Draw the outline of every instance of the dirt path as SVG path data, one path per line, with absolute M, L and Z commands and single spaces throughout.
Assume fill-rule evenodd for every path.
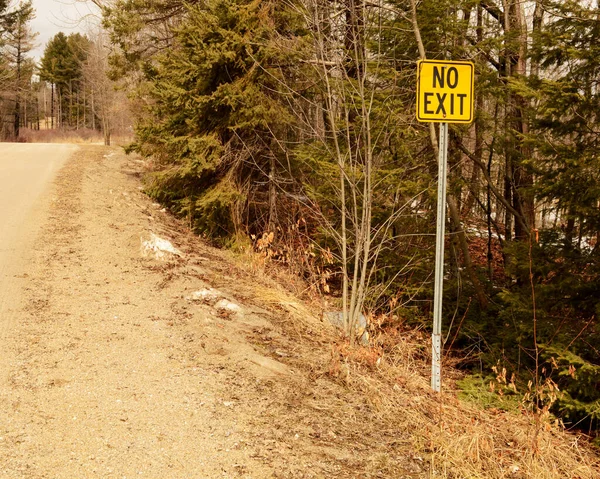
M 294 346 L 272 328 L 268 313 L 244 296 L 244 282 L 253 282 L 253 277 L 244 278 L 214 250 L 201 246 L 193 236 L 173 229 L 178 225 L 140 192 L 136 165 L 115 149 L 83 147 L 59 173 L 52 195 L 51 205 L 20 284 L 22 305 L 12 308 L 13 326 L 1 344 L 9 374 L 0 391 L 0 478 L 107 478 L 328 477 L 339 476 L 352 477 L 353 452 L 334 445 L 346 440 L 298 408 L 302 397 L 319 402 L 306 377 L 276 359 L 294 355 Z M 162 238 L 176 238 L 183 253 L 159 259 L 142 256 L 141 243 L 152 239 L 152 232 Z M 193 297 L 194 293 L 205 290 L 206 298 Z M 216 292 L 208 287 L 224 288 Z
M 241 406 L 228 383 L 232 378 L 196 356 L 196 345 L 188 347 L 193 337 L 181 337 L 182 329 L 173 326 L 187 317 L 184 290 L 177 297 L 162 287 L 164 262 L 140 258 L 140 238 L 148 235 L 153 226 L 151 218 L 136 208 L 142 199 L 133 182 L 106 161 L 104 149 L 88 149 L 74 158 L 59 176 L 49 220 L 36 241 L 33 263 L 27 270 L 26 305 L 13 316 L 14 329 L 6 337 L 13 351 L 8 384 L 3 384 L 0 400 L 0 477 L 15 478 L 150 477 L 154 478 L 249 477 L 270 477 L 270 469 L 249 456 L 243 422 L 235 411 Z M 202 307 L 193 308 L 202 316 Z M 203 322 L 213 321 L 208 315 Z

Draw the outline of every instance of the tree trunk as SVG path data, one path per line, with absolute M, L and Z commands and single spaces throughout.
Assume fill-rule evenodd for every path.
M 96 129 L 96 123 L 95 102 L 94 91 L 92 88 L 91 95 L 91 103 L 92 123 L 92 130 L 95 131 Z
M 20 134 L 21 112 L 21 69 L 22 63 L 21 44 L 19 38 L 19 42 L 17 46 L 16 67 L 17 67 L 16 86 L 15 108 L 14 111 L 14 135 L 15 139 L 18 139 Z
M 528 134 L 529 130 L 527 115 L 528 105 L 527 100 L 514 91 L 510 91 L 507 103 L 508 107 L 508 124 L 509 143 L 507 151 L 507 168 L 511 182 L 513 207 L 522 217 L 525 221 L 525 226 L 522 222 L 514 221 L 514 239 L 526 242 L 529 238 L 529 231 L 535 227 L 535 215 L 534 200 L 531 192 L 533 185 L 533 176 L 524 165 L 524 161 L 531 157 L 532 151 L 523 142 L 523 136 Z M 526 75 L 527 48 L 528 36 L 522 3 L 517 0 L 511 0 L 507 6 L 506 37 L 505 43 L 506 47 L 507 78 Z
M 103 111 L 102 126 L 104 139 L 104 143 L 107 147 L 111 145 L 111 123 L 109 118 L 108 117 L 108 113 L 104 112 Z
M 51 85 L 51 129 L 54 129 L 54 89 L 55 87 L 53 82 Z
M 83 129 L 87 128 L 87 105 L 86 86 L 84 82 L 83 93 Z
M 67 124 L 68 128 L 73 126 L 72 121 L 73 123 L 73 94 L 72 79 L 70 79 L 69 82 L 69 108 Z
M 276 160 L 275 155 L 271 153 L 270 156 L 269 186 L 269 210 L 268 233 L 275 232 L 277 216 L 277 211 L 276 207 L 277 203 L 277 192 L 275 178 L 276 180 Z

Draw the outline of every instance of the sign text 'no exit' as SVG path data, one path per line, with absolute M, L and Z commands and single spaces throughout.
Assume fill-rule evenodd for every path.
M 440 61 L 423 60 L 418 62 L 417 101 L 417 119 L 422 122 L 472 123 L 473 119 L 473 109 L 474 65 L 470 62 Z

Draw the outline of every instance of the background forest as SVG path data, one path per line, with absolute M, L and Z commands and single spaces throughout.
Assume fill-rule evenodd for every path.
M 27 141 L 46 141 L 68 138 L 90 140 L 101 134 L 108 145 L 112 134 L 123 135 L 131 123 L 126 103 L 126 96 L 108 76 L 109 42 L 100 28 L 87 34 L 73 33 L 67 35 L 59 31 L 45 46 L 44 55 L 37 63 L 31 53 L 37 45 L 37 33 L 32 30 L 31 23 L 36 15 L 31 0 L 19 1 L 0 0 L 0 104 L 0 137 L 4 140 Z
M 26 105 L 39 105 L 40 91 L 51 98 L 52 112 L 44 115 L 64 126 L 101 128 L 110 137 L 115 88 L 128 92 L 136 122 L 135 141 L 127 148 L 151 159 L 154 171 L 147 183 L 147 192 L 186 220 L 197 232 L 217 245 L 254 249 L 306 279 L 331 310 L 339 310 L 350 339 L 360 333 L 361 315 L 366 314 L 373 343 L 391 331 L 430 327 L 433 291 L 437 165 L 437 127 L 415 121 L 416 62 L 422 58 L 468 60 L 476 64 L 476 117 L 472 125 L 451 125 L 444 325 L 447 356 L 456 366 L 483 376 L 490 374 L 508 394 L 517 391 L 530 396 L 537 407 L 551 407 L 567 426 L 598 433 L 600 415 L 600 244 L 600 8 L 596 1 L 544 0 L 203 0 L 98 0 L 109 41 L 98 41 L 78 35 L 57 35 L 47 46 L 36 82 L 32 62 L 18 60 L 32 39 L 18 29 L 18 14 L 3 15 L 2 85 L 16 84 L 2 94 L 3 116 L 13 114 L 13 135 L 24 117 L 36 117 Z

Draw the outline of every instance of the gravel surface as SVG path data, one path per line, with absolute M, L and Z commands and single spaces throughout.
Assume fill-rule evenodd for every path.
M 20 165 L 2 160 L 1 200 L 12 230 L 3 229 L 1 301 L 0 464 L 0 478 L 171 478 L 274 477 L 291 467 L 290 457 L 271 463 L 281 448 L 270 433 L 256 430 L 256 419 L 267 407 L 260 393 L 261 383 L 290 373 L 286 366 L 257 352 L 244 335 L 253 328 L 266 326 L 265 320 L 224 292 L 213 303 L 189 299 L 191 294 L 209 286 L 203 279 L 202 259 L 169 252 L 150 257 L 142 246 L 155 238 L 170 242 L 175 234 L 162 220 L 169 216 L 141 193 L 135 165 L 117 150 L 91 146 L 82 147 L 72 155 L 48 191 L 48 182 L 74 147 L 47 145 L 13 147 Z M 198 266 L 174 282 L 169 271 L 193 263 Z M 15 168 L 24 173 L 16 181 Z

